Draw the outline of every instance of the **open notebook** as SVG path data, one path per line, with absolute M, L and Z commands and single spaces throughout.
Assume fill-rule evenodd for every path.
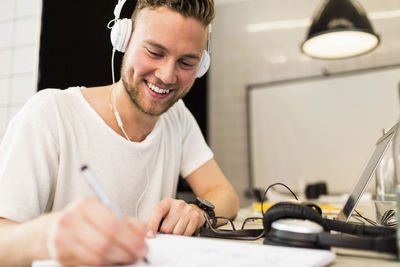
M 276 267 L 293 266 L 299 267 L 318 266 L 326 266 L 333 262 L 335 255 L 332 251 L 324 250 L 283 247 L 233 241 L 221 240 L 197 237 L 188 237 L 173 235 L 158 234 L 155 239 L 148 239 L 149 253 L 147 257 L 149 264 L 143 262 L 139 262 L 133 265 L 125 265 L 128 266 L 141 266 L 186 267 L 214 267 L 226 266 L 235 267 L 240 267 L 244 266 L 249 267 L 272 266 Z M 32 267 L 62 267 L 54 261 L 37 261 L 32 264 Z

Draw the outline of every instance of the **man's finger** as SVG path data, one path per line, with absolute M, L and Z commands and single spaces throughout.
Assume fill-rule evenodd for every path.
M 59 262 L 68 265 L 93 265 L 98 264 L 96 265 L 102 264 L 101 259 L 99 256 L 94 253 L 91 249 L 86 246 L 88 245 L 83 244 L 77 240 L 70 246 L 69 256 L 64 256 L 63 258 L 67 259 L 67 262 Z
M 188 225 L 187 224 L 186 229 L 184 233 L 183 234 L 183 235 L 188 236 L 192 236 L 196 231 L 198 227 L 198 223 L 197 223 L 194 221 L 190 221 Z
M 54 254 L 50 257 L 58 261 L 63 264 L 70 265 L 75 265 L 80 264 L 89 263 L 93 264 L 98 263 L 96 255 L 76 238 L 75 232 L 68 228 L 64 228 L 59 230 L 54 230 L 50 236 L 48 242 L 52 244 L 54 250 Z
M 148 223 L 147 230 L 147 237 L 150 238 L 154 238 L 160 226 L 161 222 L 164 217 L 169 211 L 171 207 L 171 201 L 168 199 L 164 199 L 156 205 L 153 209 Z
M 76 237 L 80 242 L 86 246 L 88 250 L 91 250 L 98 258 L 103 260 L 96 263 L 99 264 L 104 264 L 116 262 L 130 263 L 139 257 L 134 253 L 136 249 L 129 248 L 109 237 L 102 232 L 96 227 L 87 223 L 81 225 L 80 232 L 79 236 Z M 129 238 L 130 242 L 136 244 L 139 240 Z
M 88 200 L 86 203 L 82 203 L 82 211 L 84 211 L 83 215 L 89 224 L 93 225 L 94 228 L 109 239 L 109 242 L 111 242 L 125 250 L 129 254 L 138 257 L 137 250 L 139 248 L 146 248 L 144 241 L 144 234 L 138 236 L 132 230 L 128 223 L 122 221 L 117 217 L 107 208 L 97 201 Z
M 176 223 L 174 228 L 173 229 L 172 234 L 179 235 L 183 235 L 185 232 L 187 227 L 190 222 L 190 217 L 189 219 L 186 215 L 185 217 L 180 217 L 178 221 Z
M 131 230 L 135 232 L 139 237 L 144 238 L 146 237 L 147 224 L 145 222 L 134 217 L 126 217 L 126 221 Z

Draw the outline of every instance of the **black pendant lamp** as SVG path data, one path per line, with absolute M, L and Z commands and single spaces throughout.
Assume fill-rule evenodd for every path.
M 370 22 L 367 17 L 365 12 L 359 3 L 354 0 L 325 0 L 321 7 L 314 16 L 312 24 L 307 35 L 306 40 L 302 43 L 301 48 L 303 53 L 314 58 L 325 59 L 340 59 L 352 57 L 364 54 L 372 50 L 377 47 L 380 41 L 379 37 L 374 31 Z

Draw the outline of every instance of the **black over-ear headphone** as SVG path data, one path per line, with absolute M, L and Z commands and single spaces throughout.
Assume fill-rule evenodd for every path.
M 131 19 L 123 18 L 125 19 L 120 19 L 120 14 L 126 0 L 118 0 L 118 2 L 114 9 L 114 14 L 115 18 L 109 22 L 108 26 L 111 30 L 111 34 L 110 36 L 112 45 L 114 50 L 121 52 L 125 52 L 126 49 L 129 42 L 132 31 L 132 23 Z M 209 30 L 207 44 L 206 48 L 203 52 L 196 76 L 198 78 L 202 77 L 208 70 L 210 65 L 210 52 L 211 25 L 209 25 Z
M 320 211 L 308 205 L 294 203 L 282 202 L 274 205 L 264 214 L 263 223 L 265 234 L 264 244 L 311 248 L 330 249 L 330 247 L 337 247 L 358 249 L 389 253 L 397 255 L 398 251 L 396 241 L 396 229 L 382 226 L 370 226 L 327 219 L 322 217 Z M 333 231 L 346 234 L 347 235 L 329 233 Z

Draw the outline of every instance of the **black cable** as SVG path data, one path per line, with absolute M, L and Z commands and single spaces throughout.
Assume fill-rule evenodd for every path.
M 294 197 L 297 201 L 298 199 L 296 195 L 289 187 L 282 183 L 278 183 L 280 182 L 272 184 L 264 191 L 264 192 L 263 196 L 261 200 L 261 212 L 264 217 L 264 215 L 263 204 L 266 198 L 266 195 L 270 188 L 272 188 L 274 186 L 279 185 L 283 186 L 290 191 L 290 192 Z
M 375 223 L 377 222 L 375 222 L 372 220 L 366 217 L 365 217 L 362 215 L 361 214 L 359 211 L 355 210 L 356 215 L 353 214 L 352 216 L 357 217 L 359 217 L 363 219 L 367 222 L 374 226 L 378 225 Z

